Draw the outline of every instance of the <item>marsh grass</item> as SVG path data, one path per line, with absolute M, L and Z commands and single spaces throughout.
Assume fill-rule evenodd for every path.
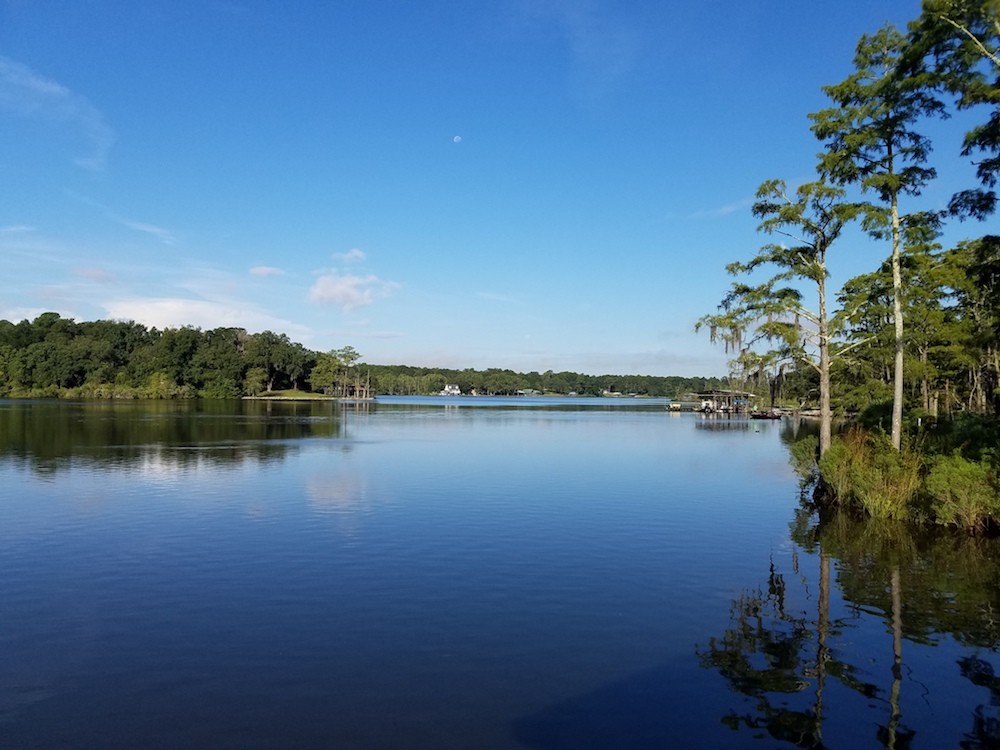
M 872 518 L 901 520 L 913 516 L 913 501 L 917 496 L 921 486 L 921 470 L 922 460 L 919 454 L 908 447 L 896 452 L 886 436 L 855 427 L 835 438 L 831 446 L 819 461 L 819 468 L 823 483 L 840 505 L 856 507 Z

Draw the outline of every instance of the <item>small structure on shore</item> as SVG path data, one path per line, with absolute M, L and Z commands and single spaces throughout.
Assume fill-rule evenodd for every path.
M 343 380 L 327 391 L 331 395 L 338 401 L 350 403 L 355 402 L 375 400 L 376 396 L 375 390 L 372 388 L 370 374 L 370 372 L 363 383 L 356 373 L 353 382 L 350 381 L 349 374 L 345 372 Z
M 730 390 L 710 390 L 694 394 L 701 404 L 698 410 L 704 413 L 747 414 L 753 410 L 753 400 L 757 398 L 756 394 L 749 392 Z

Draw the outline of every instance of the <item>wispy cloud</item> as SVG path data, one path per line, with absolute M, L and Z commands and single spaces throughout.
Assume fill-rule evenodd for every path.
M 747 211 L 753 204 L 753 198 L 746 198 L 736 202 L 717 207 L 694 212 L 690 217 L 694 219 L 705 219 L 725 217 L 740 212 Z
M 150 235 L 154 237 L 164 244 L 169 245 L 175 245 L 175 239 L 172 233 L 168 230 L 159 226 L 143 222 L 132 220 L 111 212 L 106 212 L 108 217 L 112 220 L 128 228 L 138 232 Z
M 122 215 L 104 205 L 85 196 L 72 191 L 67 191 L 68 195 L 75 200 L 98 210 L 109 220 L 131 230 L 152 236 L 164 244 L 173 246 L 176 242 L 174 235 L 170 230 L 154 224 L 133 219 Z
M 21 234 L 27 234 L 35 231 L 35 228 L 29 225 L 9 225 L 0 227 L 0 234 L 6 235 Z
M 349 274 L 343 275 L 336 271 L 331 271 L 319 277 L 309 291 L 310 301 L 338 306 L 345 312 L 369 305 L 377 298 L 386 296 L 400 285 L 393 282 L 384 281 L 373 275 L 359 276 Z
M 575 0 L 533 0 L 525 6 L 530 15 L 551 19 L 562 32 L 568 42 L 573 61 L 588 97 L 602 97 L 635 66 L 640 48 L 638 31 L 620 17 L 601 10 L 597 4 Z
M 105 269 L 94 267 L 82 267 L 73 269 L 72 273 L 76 276 L 95 283 L 104 284 L 111 283 L 114 279 L 113 275 Z
M 499 293 L 486 291 L 478 291 L 475 296 L 488 301 L 510 304 L 519 304 L 520 301 L 510 296 Z
M 278 268 L 269 266 L 257 266 L 250 268 L 249 272 L 253 275 L 263 277 L 283 275 L 284 271 Z
M 367 256 L 363 251 L 358 248 L 354 248 L 346 252 L 335 254 L 333 257 L 338 260 L 345 263 L 357 263 L 364 262 Z
M 66 87 L 37 73 L 27 66 L 0 55 L 0 109 L 22 117 L 53 122 L 72 128 L 79 132 L 89 145 L 88 154 L 73 159 L 78 166 L 94 171 L 103 169 L 114 140 L 114 134 L 101 112 L 84 97 L 75 93 Z

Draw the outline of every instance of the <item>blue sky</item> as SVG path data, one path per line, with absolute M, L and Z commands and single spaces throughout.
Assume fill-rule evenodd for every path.
M 51 309 L 78 320 L 131 319 L 156 327 L 233 325 L 281 332 L 315 350 L 353 345 L 368 363 L 664 375 L 723 375 L 727 355 L 692 329 L 698 317 L 714 310 L 730 283 L 724 264 L 749 257 L 764 242 L 749 211 L 755 189 L 764 179 L 812 180 L 818 148 L 806 115 L 827 105 L 820 87 L 847 77 L 857 39 L 888 21 L 902 24 L 919 14 L 919 0 L 757 1 L 381 0 L 277 3 L 254 0 L 88 0 L 0 0 L 0 318 L 16 321 Z M 935 154 L 943 176 L 920 198 L 925 206 L 943 206 L 953 187 L 970 183 L 972 170 L 956 157 L 961 127 L 955 121 L 928 131 L 942 134 Z M 888 250 L 859 235 L 845 238 L 831 262 L 835 283 L 875 267 Z M 953 229 L 977 237 L 981 226 Z

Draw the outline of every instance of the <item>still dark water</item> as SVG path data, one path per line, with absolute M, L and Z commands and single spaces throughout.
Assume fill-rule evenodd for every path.
M 804 747 L 991 748 L 1000 746 L 1000 550 L 994 542 L 947 536 L 919 538 L 898 527 L 818 519 L 803 508 L 784 445 L 802 425 L 715 420 L 666 413 L 661 402 L 388 398 L 355 408 L 324 403 L 100 403 L 0 402 L 0 748 L 523 748 L 554 749 Z

